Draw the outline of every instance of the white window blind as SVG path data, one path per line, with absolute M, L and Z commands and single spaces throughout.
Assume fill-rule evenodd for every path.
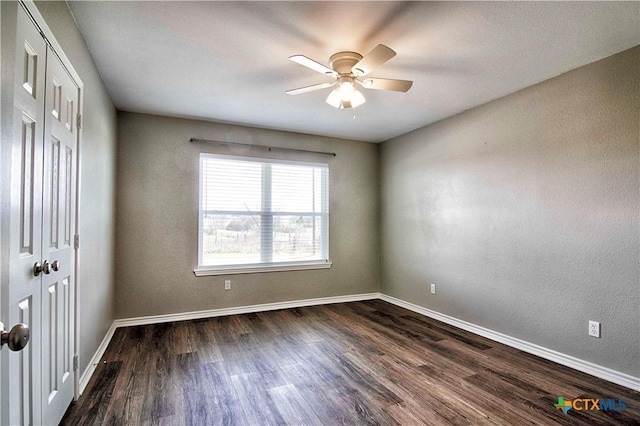
M 286 265 L 296 265 L 328 262 L 328 217 L 329 213 L 328 192 L 328 165 L 323 163 L 297 162 L 217 155 L 202 153 L 200 157 L 199 256 L 199 269 L 216 269 Z

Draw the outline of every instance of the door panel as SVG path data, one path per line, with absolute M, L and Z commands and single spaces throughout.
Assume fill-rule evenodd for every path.
M 20 6 L 17 6 L 15 73 L 13 92 L 13 125 L 11 145 L 11 208 L 9 218 L 9 284 L 6 304 L 8 312 L 3 312 L 6 327 L 22 322 L 28 325 L 31 331 L 30 342 L 22 351 L 7 354 L 8 365 L 3 372 L 9 373 L 9 391 L 5 395 L 9 400 L 9 424 L 40 424 L 40 393 L 32 391 L 41 387 L 40 355 L 41 291 L 41 279 L 33 274 L 34 263 L 41 261 L 43 145 L 41 141 L 44 129 L 45 70 L 46 64 L 46 43 Z
M 3 178 L 0 193 L 4 198 L 2 210 L 3 250 L 7 247 L 8 256 L 0 256 L 2 270 L 2 319 L 8 328 L 18 323 L 28 324 L 31 333 L 29 342 L 21 352 L 2 351 L 2 424 L 58 424 L 74 395 L 74 378 L 75 249 L 73 245 L 75 232 L 77 141 L 76 115 L 79 102 L 79 89 L 24 9 L 24 5 L 11 2 L 1 2 L 3 25 L 15 17 L 15 38 L 3 44 L 2 66 L 14 70 L 12 78 L 2 80 L 2 114 L 8 121 L 2 121 L 2 163 L 11 171 Z M 10 161 L 4 161 L 5 155 L 10 155 Z M 42 269 L 35 269 L 36 262 Z
M 42 335 L 43 360 L 42 365 L 42 375 L 46 382 L 42 389 L 42 418 L 44 423 L 58 423 L 72 399 L 74 390 L 73 369 L 74 289 L 74 250 L 72 237 L 75 233 L 73 216 L 75 209 L 75 197 L 76 113 L 75 109 L 78 102 L 78 89 L 55 54 L 50 49 L 47 58 L 45 126 L 44 131 L 44 171 L 42 245 L 42 258 L 47 260 L 51 266 L 51 273 L 42 275 L 42 313 L 46 326 Z

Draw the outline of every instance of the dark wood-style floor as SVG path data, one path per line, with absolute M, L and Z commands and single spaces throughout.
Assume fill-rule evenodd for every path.
M 69 425 L 130 425 L 153 424 L 176 425 L 282 425 L 286 424 L 323 425 L 357 424 L 404 425 L 495 425 L 605 425 L 640 424 L 640 393 L 607 382 L 488 340 L 381 301 L 372 301 L 327 305 L 118 329 L 83 396 L 71 405 L 62 422 Z M 567 399 L 582 398 L 625 398 L 626 411 L 570 411 L 567 415 L 554 407 L 560 395 Z

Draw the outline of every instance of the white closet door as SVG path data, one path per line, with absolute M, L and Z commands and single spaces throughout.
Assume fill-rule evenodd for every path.
M 44 424 L 58 424 L 73 397 L 74 391 L 73 368 L 74 292 L 75 280 L 74 271 L 75 195 L 76 131 L 76 119 L 78 103 L 78 89 L 53 51 L 49 50 L 47 56 L 44 134 L 44 157 L 42 247 L 42 258 L 50 265 L 50 273 L 42 275 L 41 299 L 42 303 L 42 419 Z
M 1 283 L 2 318 L 7 329 L 20 322 L 30 327 L 30 341 L 22 351 L 12 353 L 5 347 L 2 351 L 2 396 L 8 403 L 3 402 L 2 420 L 12 425 L 58 424 L 74 396 L 74 374 L 75 250 L 74 246 L 76 199 L 77 130 L 76 121 L 80 91 L 52 49 L 48 45 L 21 5 L 8 1 L 2 5 L 3 23 L 13 24 L 5 13 L 16 17 L 14 74 L 11 82 L 3 79 L 2 94 L 10 99 L 12 124 L 2 122 L 3 136 L 10 135 L 8 144 L 3 140 L 3 154 L 11 152 L 9 183 L 2 182 L 2 190 L 10 192 L 8 207 L 3 204 L 2 225 L 9 233 L 2 235 L 3 247 L 8 246 L 8 265 L 2 257 L 2 268 L 8 267 L 8 280 Z
M 3 366 L 2 374 L 9 373 L 8 390 L 3 396 L 9 398 L 8 411 L 9 424 L 41 424 L 41 408 L 39 391 L 41 387 L 40 361 L 42 354 L 40 343 L 41 335 L 41 275 L 34 276 L 34 264 L 42 262 L 42 218 L 43 150 L 46 50 L 46 43 L 20 6 L 14 5 L 17 9 L 15 65 L 13 84 L 13 123 L 11 135 L 11 165 L 9 230 L 9 282 L 3 284 L 3 318 L 7 329 L 20 322 L 30 326 L 30 341 L 21 352 L 10 352 L 6 346 L 3 350 L 8 365 Z

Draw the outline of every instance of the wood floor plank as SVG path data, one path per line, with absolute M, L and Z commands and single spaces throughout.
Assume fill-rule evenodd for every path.
M 317 416 L 298 390 L 294 385 L 290 384 L 270 388 L 266 391 L 275 405 L 285 424 L 298 425 L 298 424 L 323 426 L 324 422 Z
M 242 392 L 245 391 L 234 384 L 234 376 L 230 377 L 223 361 L 218 363 L 206 364 L 199 367 L 197 374 L 201 376 L 201 380 L 203 384 L 203 393 L 205 397 L 205 401 L 204 405 L 207 413 L 207 420 L 203 423 L 193 423 L 195 424 L 220 425 L 251 424 L 246 416 L 243 405 L 246 403 L 246 395 Z
M 191 324 L 189 321 L 179 321 L 173 323 L 173 330 L 174 334 L 172 339 L 173 345 L 173 349 L 176 354 L 180 354 L 187 353 L 195 351 L 195 347 L 193 347 L 192 342 L 189 335 L 188 329 L 188 325 Z
M 472 334 L 380 300 L 370 300 L 140 326 L 117 329 L 84 394 L 70 406 L 61 424 L 68 425 L 360 425 L 608 425 L 640 425 L 640 393 L 605 381 Z M 625 411 L 588 411 L 570 410 L 567 414 L 555 408 L 559 396 L 569 399 L 584 398 L 625 398 Z
M 215 327 L 218 322 L 216 317 L 216 319 L 203 320 L 195 321 L 187 327 L 189 338 L 193 343 L 195 349 L 199 354 L 200 362 L 207 363 L 221 362 L 224 358 L 221 352 L 225 346 L 225 342 L 217 342 L 220 335 L 216 332 L 221 329 L 225 329 L 225 327 Z
M 75 412 L 70 416 L 66 416 L 63 420 L 71 424 L 103 424 L 110 400 L 114 395 L 114 391 L 115 379 L 122 367 L 122 363 L 117 361 L 106 364 L 102 364 L 97 367 L 98 374 L 94 375 L 96 379 L 91 381 L 86 390 L 90 395 L 84 405 L 84 410 Z
M 246 420 L 245 424 L 266 425 L 275 425 L 286 424 L 273 400 L 269 394 L 259 373 L 251 373 L 231 376 L 231 383 L 233 388 L 237 390 L 242 399 L 242 404 L 239 404 Z
M 204 393 L 205 384 L 199 371 L 200 363 L 198 352 L 192 352 L 177 355 L 175 360 L 176 368 L 174 369 L 178 385 L 177 390 L 178 393 L 174 395 L 178 402 L 177 416 L 182 415 L 182 420 L 181 424 L 190 425 L 200 424 L 207 419 L 207 399 Z
M 481 389 L 501 400 L 504 405 L 512 407 L 517 407 L 519 412 L 526 413 L 526 418 L 533 424 L 544 424 L 550 421 L 557 422 L 561 420 L 563 414 L 556 410 L 549 410 L 548 406 L 542 407 L 529 399 L 529 395 L 520 391 L 521 389 L 502 380 L 495 376 L 482 373 L 467 377 L 464 380 L 478 389 Z
M 341 403 L 336 392 L 326 392 L 326 384 L 316 374 L 312 372 L 304 365 L 290 365 L 283 373 L 292 385 L 294 385 L 313 412 L 315 416 L 323 420 L 324 424 L 347 425 L 352 423 L 352 418 L 349 412 L 350 408 Z
M 407 409 L 405 405 L 401 404 L 397 404 L 385 408 L 384 410 L 398 423 L 402 425 L 428 426 L 435 423 L 426 423 L 417 418 L 413 412 Z
M 485 411 L 466 403 L 457 392 L 443 392 L 442 389 L 459 388 L 457 380 L 463 380 L 455 375 L 443 381 L 437 375 L 419 374 L 420 370 L 410 364 L 398 362 L 394 357 L 385 356 L 376 360 L 379 365 L 383 367 L 383 373 L 378 375 L 387 377 L 402 389 L 394 391 L 403 398 L 409 408 L 422 407 L 416 411 L 416 417 L 429 424 L 452 424 L 463 425 L 493 424 Z M 408 375 L 412 376 L 415 380 L 405 380 Z
M 115 331 L 109 344 L 110 351 L 106 352 L 102 360 L 104 362 L 122 361 L 123 353 L 126 353 L 126 343 L 128 340 L 128 328 L 119 328 L 115 330 Z
M 355 363 L 342 353 L 329 352 L 325 350 L 326 346 L 319 344 L 312 345 L 316 353 L 321 352 L 327 354 L 338 375 L 345 380 L 349 381 L 359 388 L 363 393 L 383 407 L 390 405 L 401 403 L 402 399 L 387 387 L 374 376 L 368 374 Z
M 152 350 L 148 347 L 154 327 L 147 327 L 148 333 L 143 333 L 144 329 L 137 327 L 131 327 L 126 329 L 127 334 L 119 354 L 122 363 L 122 367 L 114 383 L 113 398 L 109 401 L 102 402 L 108 406 L 103 424 L 132 424 L 140 422 L 143 411 L 142 409 L 145 398 L 145 390 L 147 386 L 147 374 L 142 367 L 147 368 L 147 363 L 151 358 Z M 108 350 L 103 359 L 108 359 Z M 109 365 L 108 361 L 102 361 Z

